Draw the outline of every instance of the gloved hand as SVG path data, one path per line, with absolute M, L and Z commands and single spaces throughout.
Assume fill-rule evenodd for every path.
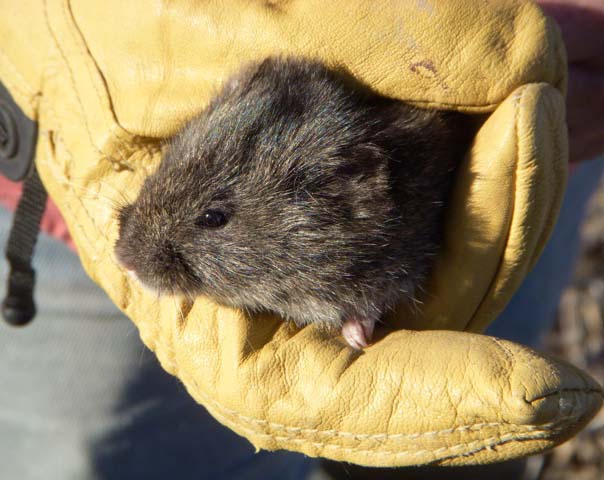
M 498 461 L 547 449 L 576 433 L 601 406 L 601 388 L 580 370 L 512 343 L 470 333 L 429 329 L 480 331 L 500 312 L 544 246 L 556 217 L 564 187 L 567 158 L 564 116 L 565 58 L 558 31 L 530 2 L 515 0 L 477 4 L 471 1 L 433 0 L 429 2 L 322 0 L 200 2 L 177 0 L 155 2 L 153 9 L 140 2 L 80 0 L 0 0 L 0 78 L 26 113 L 40 123 L 36 162 L 43 182 L 65 217 L 85 268 L 138 327 L 143 341 L 155 352 L 166 370 L 182 379 L 190 394 L 220 421 L 262 449 L 287 449 L 367 465 L 465 464 Z M 119 268 L 112 254 L 117 232 L 116 205 L 134 197 L 144 179 L 160 162 L 160 142 L 206 105 L 218 85 L 245 62 L 274 54 L 304 55 L 319 58 L 333 66 L 342 66 L 380 93 L 432 108 L 451 108 L 483 115 L 485 120 L 459 174 L 450 211 L 446 243 L 419 317 L 402 310 L 392 319 L 409 329 L 394 332 L 361 353 L 311 326 L 299 331 L 271 316 L 250 317 L 202 298 L 191 304 L 147 294 Z

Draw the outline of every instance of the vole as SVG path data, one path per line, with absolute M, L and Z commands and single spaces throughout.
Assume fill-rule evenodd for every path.
M 115 246 L 116 259 L 145 285 L 162 294 L 207 295 L 219 303 L 251 311 L 271 311 L 301 326 L 314 323 L 341 330 L 346 341 L 356 349 L 369 345 L 375 324 L 384 313 L 401 302 L 413 300 L 429 274 L 442 242 L 444 212 L 455 168 L 464 152 L 461 114 L 419 108 L 380 95 L 316 61 L 291 58 L 270 58 L 246 67 L 229 80 L 205 110 L 190 121 L 172 139 L 156 172 L 146 179 L 136 200 L 118 210 L 119 236 Z

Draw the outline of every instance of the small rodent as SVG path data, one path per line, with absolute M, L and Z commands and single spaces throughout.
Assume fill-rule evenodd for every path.
M 385 312 L 404 300 L 412 300 L 428 275 L 441 244 L 444 209 L 454 171 L 466 148 L 460 113 L 421 109 L 377 94 L 315 61 L 287 58 L 270 58 L 247 67 L 229 80 L 207 108 L 185 126 L 172 140 L 157 171 L 146 179 L 137 199 L 119 210 L 119 238 L 114 249 L 119 262 L 147 286 L 162 294 L 207 295 L 219 303 L 252 311 L 272 311 L 300 325 L 313 323 L 340 328 L 348 344 L 359 349 L 369 344 L 375 324 Z

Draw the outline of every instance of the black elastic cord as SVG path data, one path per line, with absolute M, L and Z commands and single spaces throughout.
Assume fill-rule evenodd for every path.
M 7 323 L 17 326 L 25 325 L 34 318 L 36 310 L 33 298 L 33 292 L 35 281 L 35 273 L 31 265 L 33 254 L 39 231 L 40 221 L 46 205 L 47 193 L 34 166 L 32 172 L 24 181 L 23 191 L 13 218 L 13 222 L 6 249 L 6 257 L 9 263 L 10 271 L 8 279 L 7 293 L 2 305 L 2 315 Z

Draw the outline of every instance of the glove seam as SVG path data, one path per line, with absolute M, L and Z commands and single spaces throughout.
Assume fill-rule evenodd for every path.
M 88 137 L 91 146 L 95 152 L 102 156 L 104 156 L 103 152 L 99 150 L 93 140 L 92 135 L 81 97 L 74 78 L 72 69 L 54 31 L 53 24 L 50 19 L 49 14 L 49 0 L 44 0 L 44 16 L 48 29 L 57 49 L 59 52 L 66 67 L 74 94 L 80 109 L 80 116 L 84 124 Z
M 269 428 L 297 434 L 312 434 L 325 435 L 331 438 L 335 437 L 350 438 L 357 440 L 370 440 L 377 439 L 381 440 L 404 439 L 409 440 L 427 437 L 436 437 L 464 431 L 479 431 L 485 428 L 507 426 L 516 428 L 520 431 L 553 431 L 544 427 L 548 425 L 561 425 L 555 420 L 566 415 L 561 412 L 551 421 L 541 426 L 533 425 L 522 425 L 506 422 L 486 422 L 459 426 L 446 429 L 417 433 L 405 434 L 401 433 L 393 434 L 384 433 L 376 434 L 363 434 L 334 430 L 323 430 L 310 428 L 294 427 L 279 423 L 258 419 L 244 415 L 237 411 L 227 408 L 204 394 L 205 401 L 215 407 L 221 412 L 223 417 L 232 416 L 254 425 L 262 425 Z M 589 388 L 582 389 L 578 388 L 563 388 L 544 395 L 534 401 L 568 392 L 579 392 L 602 395 L 601 391 Z M 198 383 L 193 378 L 193 383 L 200 392 Z M 255 432 L 248 427 L 238 424 L 241 428 L 245 428 Z M 573 421 L 573 417 L 569 417 L 567 422 Z M 187 374 L 188 379 L 192 378 Z
M 106 90 L 103 96 L 98 88 L 95 75 L 91 70 L 90 62 L 96 63 L 89 50 L 83 48 L 81 44 L 87 45 L 80 31 L 75 31 L 75 20 L 68 7 L 69 0 L 56 0 L 60 2 L 56 11 L 58 15 L 62 15 L 67 26 L 60 31 L 66 31 L 70 38 L 70 44 L 76 51 L 76 55 L 81 56 L 88 79 L 87 84 L 92 86 L 96 95 L 97 105 L 102 106 L 103 103 L 107 102 L 111 113 L 109 118 L 104 118 L 103 122 L 108 124 L 107 128 L 111 130 L 112 137 L 120 147 L 127 150 L 127 145 L 123 138 L 119 135 L 121 127 L 116 119 L 111 99 Z M 104 153 L 95 143 L 88 119 L 87 113 L 74 77 L 72 66 L 57 37 L 55 30 L 58 26 L 51 21 L 49 13 L 49 0 L 44 0 L 44 17 L 50 34 L 66 68 L 75 97 L 80 109 L 80 116 L 84 124 L 90 145 L 99 156 L 110 160 L 114 164 L 112 157 Z M 99 80 L 107 84 L 97 66 L 95 71 L 99 77 Z M 123 167 L 123 163 L 118 160 L 116 167 Z M 127 168 L 134 171 L 134 168 L 127 162 Z
M 48 155 L 36 158 L 36 163 L 43 166 L 58 184 L 64 187 L 67 194 L 70 198 L 78 202 L 81 209 L 85 212 L 86 216 L 97 231 L 103 231 L 96 222 L 95 217 L 87 207 L 80 196 L 76 193 L 74 188 L 77 184 L 71 181 L 67 174 L 62 175 L 55 168 L 50 158 L 56 158 L 56 152 L 49 152 Z M 40 136 L 46 131 L 52 132 L 54 145 L 61 145 L 64 154 L 72 160 L 74 156 L 61 134 L 59 127 L 60 123 L 58 115 L 53 106 L 46 97 L 42 96 L 41 109 L 44 113 L 46 123 L 54 125 L 54 129 L 46 127 L 40 130 Z M 70 229 L 76 227 L 79 233 L 78 238 L 78 245 L 84 243 L 84 247 L 89 251 L 93 250 L 93 243 L 89 237 L 86 228 L 79 222 L 74 222 L 69 224 Z M 61 202 L 61 210 L 69 212 L 64 218 L 69 218 L 74 219 L 78 218 L 72 206 L 71 202 Z M 131 303 L 132 297 L 132 290 L 128 281 L 124 282 L 128 289 L 123 301 L 122 310 L 126 311 Z M 152 334 L 146 337 L 145 344 L 154 352 L 157 348 L 157 334 Z M 170 357 L 172 364 L 174 364 L 173 353 Z M 97 150 L 97 153 L 103 154 Z
M 452 103 L 437 101 L 410 99 L 398 99 L 417 106 L 422 106 L 435 107 L 438 109 L 459 110 L 460 111 L 465 108 L 470 109 L 464 113 L 492 113 L 507 97 L 504 96 L 501 100 L 495 102 L 481 103 Z
M 235 425 L 245 431 L 253 437 L 261 437 L 282 442 L 299 443 L 313 446 L 320 449 L 329 448 L 350 453 L 367 454 L 372 456 L 405 457 L 415 457 L 427 454 L 433 455 L 458 450 L 463 450 L 477 446 L 476 450 L 469 452 L 465 451 L 458 454 L 452 454 L 451 457 L 464 456 L 471 456 L 485 449 L 513 441 L 542 440 L 550 440 L 551 434 L 565 425 L 573 423 L 576 419 L 571 417 L 564 422 L 553 421 L 541 426 L 523 426 L 515 424 L 496 422 L 475 425 L 473 429 L 478 431 L 489 426 L 508 426 L 516 427 L 516 431 L 490 437 L 486 439 L 478 439 L 468 443 L 461 443 L 436 449 L 430 449 L 407 451 L 398 451 L 394 450 L 382 451 L 371 449 L 361 449 L 357 447 L 347 447 L 339 445 L 313 441 L 303 438 L 297 438 L 290 436 L 279 436 L 269 433 L 262 433 L 240 424 Z M 436 437 L 441 436 L 445 438 L 451 429 L 426 433 Z M 402 434 L 394 434 L 410 440 L 421 438 L 422 434 L 411 434 L 407 437 Z M 330 433 L 331 438 L 339 436 L 346 432 L 318 431 L 316 433 Z M 214 404 L 219 410 L 224 409 L 215 402 L 210 400 L 209 403 Z M 456 427 L 460 429 L 466 427 L 472 430 L 471 426 Z M 225 416 L 218 413 L 224 420 L 228 420 Z M 272 422 L 261 421 L 271 426 Z M 448 457 L 442 457 L 439 461 L 444 460 Z M 560 412 L 556 418 L 563 416 Z M 557 428 L 546 428 L 551 425 Z M 386 436 L 386 439 L 391 439 L 391 436 Z M 355 439 L 356 434 L 350 435 Z M 237 416 L 242 417 L 236 411 Z
M 348 447 L 340 445 L 320 442 L 316 442 L 304 439 L 276 436 L 256 432 L 248 430 L 249 432 L 257 436 L 266 437 L 278 441 L 285 441 L 295 443 L 300 443 L 322 449 L 329 448 L 350 453 L 365 454 L 373 456 L 402 457 L 415 457 L 425 455 L 438 455 L 442 453 L 451 453 L 451 455 L 436 459 L 440 461 L 453 457 L 464 456 L 469 457 L 483 450 L 514 441 L 524 441 L 531 440 L 548 439 L 550 431 L 545 429 L 536 431 L 534 435 L 519 436 L 516 432 L 475 440 L 468 443 L 459 443 L 449 446 L 432 449 L 414 450 L 410 451 L 363 449 L 355 447 Z M 474 446 L 478 447 L 469 452 L 453 453 L 456 450 L 465 450 Z

